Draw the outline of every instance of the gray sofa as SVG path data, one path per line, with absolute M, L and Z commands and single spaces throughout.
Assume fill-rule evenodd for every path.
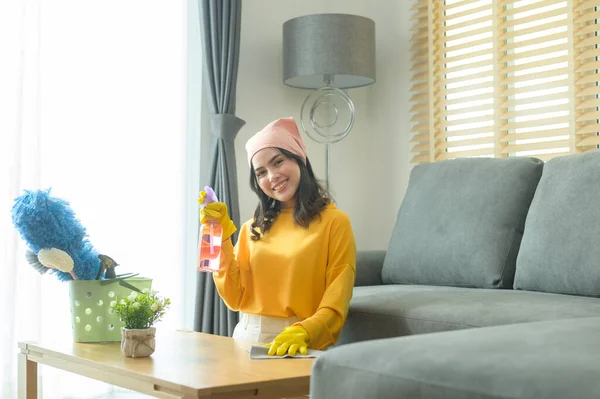
M 600 398 L 600 210 L 600 151 L 555 158 L 545 163 L 533 158 L 481 159 L 462 159 L 417 166 L 413 170 L 387 251 L 360 252 L 357 263 L 357 280 L 347 321 L 338 343 L 315 361 L 311 378 L 311 399 L 352 398 Z

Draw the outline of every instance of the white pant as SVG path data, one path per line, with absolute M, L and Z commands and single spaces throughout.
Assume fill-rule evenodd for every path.
M 278 335 L 282 332 L 284 328 L 292 325 L 300 321 L 297 317 L 281 318 L 270 317 L 241 313 L 240 311 L 241 319 L 234 329 L 233 336 L 234 339 L 245 341 L 250 344 L 265 344 L 270 342 Z

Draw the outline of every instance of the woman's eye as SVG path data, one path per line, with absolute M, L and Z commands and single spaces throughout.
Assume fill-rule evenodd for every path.
M 276 166 L 281 165 L 279 164 L 283 163 L 283 159 L 278 159 L 275 163 Z
M 263 171 L 259 171 L 261 172 L 256 173 L 256 177 L 260 177 L 259 178 L 263 176 L 264 176 L 265 172 Z

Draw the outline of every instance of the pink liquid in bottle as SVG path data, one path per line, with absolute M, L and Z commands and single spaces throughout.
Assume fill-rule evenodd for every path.
M 218 224 L 209 222 L 201 226 L 199 242 L 197 269 L 199 271 L 214 272 L 219 270 L 222 238 L 222 226 Z
M 220 264 L 220 258 L 222 239 L 222 226 L 214 221 L 210 220 L 202 225 L 200 230 L 198 248 L 198 252 L 197 271 L 214 272 L 219 270 Z M 214 192 L 211 187 L 207 186 L 204 189 L 207 194 L 204 201 L 200 206 L 203 207 L 212 202 L 217 202 L 218 200 Z

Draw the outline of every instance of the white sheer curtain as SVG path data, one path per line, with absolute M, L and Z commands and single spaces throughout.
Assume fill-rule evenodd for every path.
M 88 232 L 92 244 L 102 253 L 108 254 L 120 263 L 117 272 L 136 272 L 153 279 L 153 288 L 172 299 L 173 305 L 164 320 L 157 325 L 161 329 L 190 328 L 185 309 L 194 296 L 186 290 L 186 249 L 185 229 L 191 200 L 189 178 L 189 152 L 186 147 L 190 140 L 186 125 L 186 1 L 139 0 L 91 2 L 76 0 L 16 0 L 0 2 L 0 197 L 0 315 L 0 398 L 15 398 L 17 340 L 71 339 L 67 285 L 50 275 L 40 276 L 24 261 L 24 245 L 11 224 L 10 211 L 14 199 L 24 189 L 51 188 L 54 195 L 68 200 Z M 42 366 L 40 370 L 42 398 L 114 397 L 117 390 L 107 385 Z

